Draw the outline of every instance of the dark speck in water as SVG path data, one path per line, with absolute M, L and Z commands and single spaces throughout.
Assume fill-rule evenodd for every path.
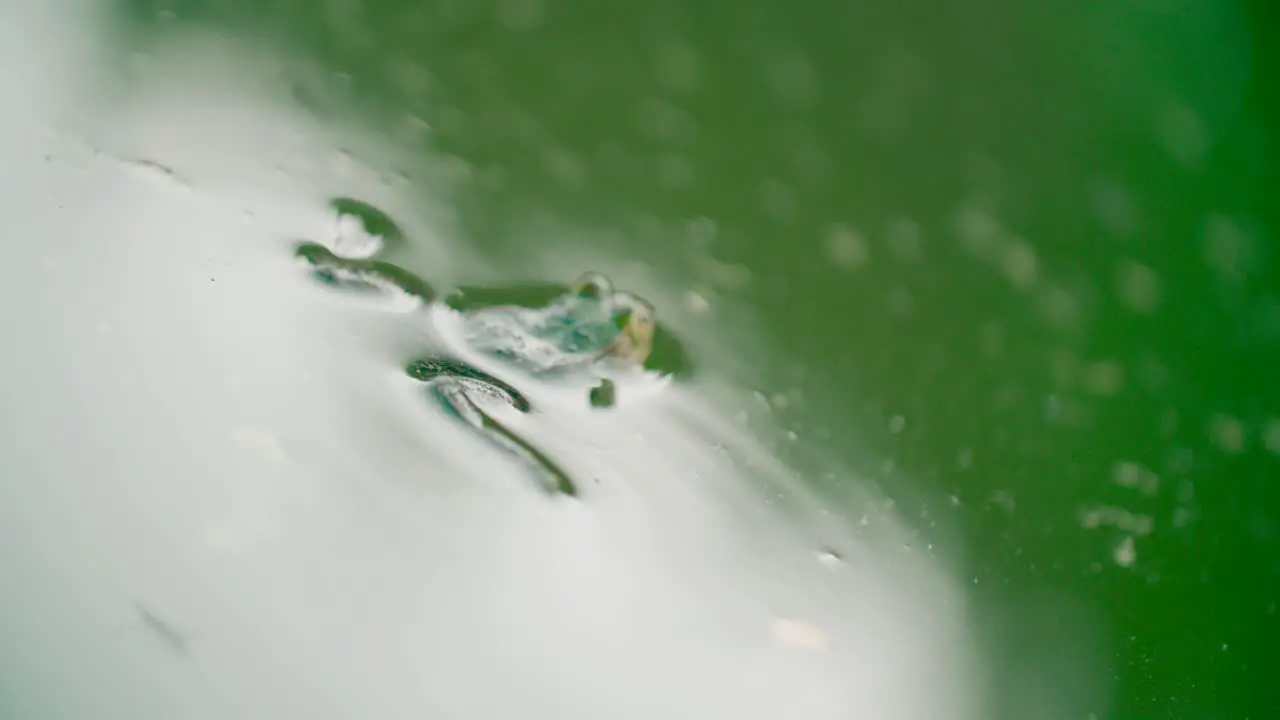
M 147 626 L 167 645 L 176 652 L 186 656 L 189 652 L 187 636 L 175 628 L 168 622 L 162 619 L 140 603 L 135 603 L 135 607 L 139 615 Z
M 140 172 L 178 185 L 187 190 L 191 189 L 193 185 L 188 179 L 168 166 L 151 160 L 132 157 L 112 157 L 117 161 Z

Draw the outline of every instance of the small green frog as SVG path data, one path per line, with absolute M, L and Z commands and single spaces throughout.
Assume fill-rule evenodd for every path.
M 569 291 L 542 307 L 503 305 L 464 312 L 461 321 L 461 340 L 468 347 L 535 376 L 550 376 L 612 368 L 642 367 L 650 355 L 654 338 L 655 311 L 649 303 L 630 293 L 615 291 L 608 278 L 599 273 L 589 272 L 581 276 Z
M 653 305 L 633 294 L 616 290 L 610 280 L 600 273 L 587 272 L 568 290 L 535 307 L 506 303 L 467 308 L 463 291 L 453 303 L 441 302 L 429 284 L 397 266 L 379 260 L 342 258 L 322 246 L 308 243 L 297 246 L 297 255 L 309 264 L 315 278 L 328 284 L 351 289 L 376 290 L 394 289 L 421 301 L 431 312 L 439 329 L 454 337 L 463 350 L 494 361 L 495 369 L 508 368 L 535 379 L 595 378 L 587 396 L 592 407 L 609 409 L 617 404 L 616 374 L 643 367 L 652 350 L 657 325 Z M 532 412 L 532 403 L 513 384 L 459 357 L 465 352 L 448 355 L 440 354 L 409 361 L 405 372 L 424 382 L 446 410 L 503 448 L 524 458 L 537 469 L 546 489 L 568 495 L 577 495 L 576 485 L 559 465 L 485 411 L 486 404 L 496 399 L 523 413 Z

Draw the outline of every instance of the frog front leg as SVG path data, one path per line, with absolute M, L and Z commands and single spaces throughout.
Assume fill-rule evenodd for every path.
M 360 292 L 385 292 L 389 287 L 418 299 L 425 304 L 432 302 L 438 295 L 430 284 L 416 275 L 389 262 L 377 260 L 343 258 L 322 245 L 310 242 L 301 242 L 295 248 L 295 256 L 309 264 L 313 278 L 327 285 Z
M 617 390 L 616 385 L 612 380 L 605 378 L 590 390 L 589 395 L 590 405 L 595 408 L 602 409 L 611 409 L 616 406 L 617 398 Z

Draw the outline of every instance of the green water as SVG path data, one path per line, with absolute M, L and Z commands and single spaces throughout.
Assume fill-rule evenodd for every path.
M 851 474 L 810 478 L 816 489 L 833 494 L 855 473 L 886 495 L 924 547 L 957 564 L 968 597 L 966 620 L 989 662 L 986 718 L 1263 718 L 1275 707 L 1273 650 L 1280 597 L 1280 382 L 1280 262 L 1276 256 L 1280 76 L 1273 15 L 1240 3 L 836 3 L 550 2 L 543 0 L 404 2 L 137 2 L 121 2 L 116 25 L 123 78 L 161 42 L 200 27 L 272 47 L 296 103 L 316 115 L 370 127 L 393 147 L 392 160 L 369 160 L 381 173 L 421 187 L 424 203 L 445 193 L 460 236 L 473 252 L 514 262 L 572 246 L 646 266 L 686 291 L 687 311 L 728 323 L 747 317 L 758 341 L 736 365 L 739 378 L 775 401 L 775 419 L 800 441 L 841 457 Z M 425 275 L 431 263 L 405 255 L 403 262 Z

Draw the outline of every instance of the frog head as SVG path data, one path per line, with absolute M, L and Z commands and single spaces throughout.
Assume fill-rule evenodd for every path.
M 651 351 L 656 323 L 656 312 L 651 304 L 634 294 L 615 290 L 609 279 L 599 273 L 589 272 L 580 277 L 566 296 L 549 307 L 547 319 L 562 331 L 558 336 L 560 350 L 575 356 L 588 356 L 595 360 L 607 359 L 628 365 L 643 366 Z
M 612 338 L 601 352 L 602 356 L 609 357 L 630 365 L 643 366 L 652 349 L 656 320 L 656 313 L 652 305 L 643 299 L 629 293 L 615 293 L 610 318 L 614 333 Z
M 468 311 L 464 320 L 467 346 L 536 374 L 556 373 L 582 369 L 602 360 L 626 364 L 642 365 L 648 357 L 654 332 L 654 310 L 647 302 L 629 293 L 616 291 L 606 276 L 595 272 L 583 274 L 570 289 L 539 308 L 506 305 Z

